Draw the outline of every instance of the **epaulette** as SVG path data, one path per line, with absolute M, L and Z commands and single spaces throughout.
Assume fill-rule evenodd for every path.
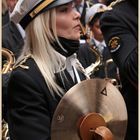
M 113 9 L 114 6 L 119 3 L 125 0 L 117 0 L 112 2 L 111 2 L 109 6 L 108 7 Z
M 112 10 L 115 5 L 125 0 L 117 0 L 112 2 L 111 1 L 110 5 L 103 9 L 102 10 L 101 12 L 103 12 L 107 11 Z
M 28 57 L 29 58 L 33 56 L 30 54 L 26 56 L 20 61 L 20 62 L 13 67 L 13 69 L 17 69 L 15 68 L 20 67 L 24 69 L 29 69 L 29 66 L 23 64 L 27 61 Z

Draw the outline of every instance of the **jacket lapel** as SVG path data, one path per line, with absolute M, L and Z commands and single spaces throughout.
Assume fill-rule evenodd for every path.
M 66 69 L 65 70 L 57 73 L 55 73 L 56 78 L 59 85 L 66 91 L 68 91 L 71 87 L 75 85 L 75 84 L 72 78 Z
M 55 73 L 56 78 L 58 83 L 66 92 L 72 87 L 76 84 L 77 84 L 77 80 L 74 82 L 72 78 L 66 69 L 65 70 L 57 73 Z M 80 77 L 81 81 L 86 79 L 85 75 L 81 72 L 79 70 L 78 73 Z

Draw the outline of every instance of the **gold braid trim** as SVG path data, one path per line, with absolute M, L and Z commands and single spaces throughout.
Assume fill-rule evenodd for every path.
M 117 4 L 123 1 L 126 1 L 124 0 L 118 0 L 114 1 L 111 3 L 110 4 L 108 7 L 111 8 Z
M 13 69 L 17 69 L 15 68 L 20 67 L 24 69 L 29 69 L 29 66 L 23 64 L 27 61 L 28 57 L 29 58 L 33 56 L 30 54 L 26 56 L 24 56 L 26 57 L 22 59 L 18 64 L 13 67 Z
M 108 5 L 107 8 L 104 8 L 99 11 L 102 12 L 108 11 L 113 9 L 113 5 L 114 6 L 119 3 L 123 1 L 126 1 L 124 0 L 115 0 L 117 1 L 112 1 L 114 2 L 110 3 L 109 7 Z

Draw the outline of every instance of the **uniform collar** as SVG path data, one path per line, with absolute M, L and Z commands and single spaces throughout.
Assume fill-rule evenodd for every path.
M 96 46 L 100 45 L 104 45 L 102 46 L 106 47 L 105 41 L 104 40 L 101 42 L 97 40 L 94 38 L 94 39 Z

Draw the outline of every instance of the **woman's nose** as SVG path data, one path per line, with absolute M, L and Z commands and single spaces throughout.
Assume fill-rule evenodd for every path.
M 76 9 L 74 10 L 75 16 L 76 18 L 80 19 L 81 15 Z

